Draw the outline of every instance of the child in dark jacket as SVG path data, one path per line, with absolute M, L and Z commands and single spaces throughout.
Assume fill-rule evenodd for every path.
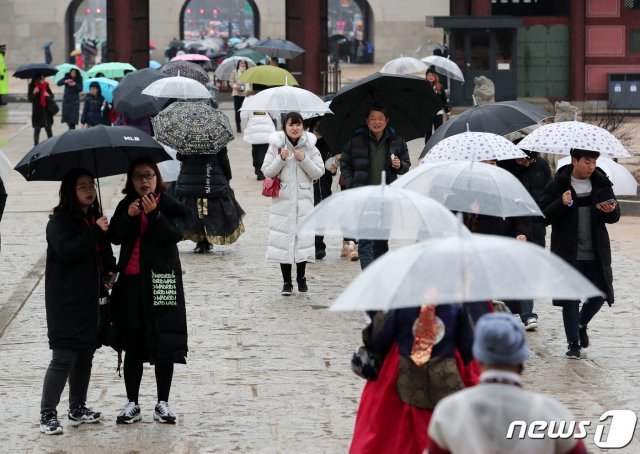
M 104 118 L 108 118 L 108 105 L 101 93 L 101 89 L 99 83 L 94 81 L 90 83 L 90 92 L 85 99 L 81 122 L 84 128 L 96 126 L 102 124 L 106 124 L 103 120 Z

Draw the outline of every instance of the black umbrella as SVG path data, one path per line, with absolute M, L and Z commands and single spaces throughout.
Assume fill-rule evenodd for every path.
M 338 146 L 344 144 L 353 134 L 358 127 L 365 124 L 366 111 L 373 104 L 378 104 L 386 108 L 389 119 L 389 126 L 407 141 L 424 136 L 426 129 L 439 109 L 443 107 L 439 97 L 423 78 L 409 75 L 398 75 L 375 73 L 343 88 L 334 96 L 329 106 L 334 115 L 325 115 L 318 126 L 318 130 L 333 149 L 337 151 Z
M 420 155 L 421 160 L 433 146 L 441 140 L 450 136 L 468 131 L 493 133 L 500 135 L 505 135 L 533 125 L 553 115 L 545 110 L 529 103 L 518 101 L 503 101 L 474 107 L 451 119 L 438 128 L 428 141 Z
M 26 154 L 14 168 L 21 173 L 27 181 L 61 181 L 71 169 L 80 167 L 89 171 L 97 178 L 126 173 L 131 163 L 139 157 L 147 156 L 158 162 L 172 159 L 160 144 L 154 140 L 148 135 L 135 127 L 125 126 L 119 126 L 115 127 L 101 125 L 86 129 L 80 129 L 70 130 L 58 136 L 53 137 L 37 145 Z M 100 198 L 99 184 L 98 193 Z
M 272 58 L 279 58 L 292 59 L 306 51 L 294 43 L 283 39 L 266 39 L 255 43 L 252 47 L 257 51 L 267 55 Z
M 173 77 L 178 76 L 187 77 L 200 82 L 205 85 L 209 82 L 209 78 L 205 70 L 197 64 L 186 61 L 174 61 L 166 64 L 161 68 L 161 72 Z
M 22 79 L 31 79 L 38 76 L 42 75 L 46 77 L 54 75 L 58 72 L 58 69 L 54 66 L 48 64 L 38 63 L 33 64 L 29 64 L 20 66 L 13 75 L 14 77 Z
M 155 69 L 147 68 L 127 74 L 120 82 L 113 93 L 113 97 L 114 107 L 116 111 L 124 113 L 130 118 L 134 120 L 157 115 L 165 106 L 169 100 L 166 98 L 157 98 L 141 94 L 142 90 L 155 81 L 169 76 Z

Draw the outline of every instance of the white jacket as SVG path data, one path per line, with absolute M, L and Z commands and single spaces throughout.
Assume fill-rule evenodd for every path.
M 243 140 L 250 144 L 265 144 L 269 142 L 269 138 L 272 133 L 276 132 L 276 129 L 271 117 L 268 113 L 262 112 L 255 112 L 241 111 L 241 118 L 247 121 L 244 133 Z
M 278 154 L 280 148 L 284 145 L 286 137 L 284 132 L 280 131 L 269 135 L 269 146 L 261 169 L 265 176 L 271 178 L 279 176 L 281 182 L 280 195 L 272 199 L 269 220 L 269 236 L 266 257 L 267 261 L 290 264 L 315 261 L 315 235 L 296 236 L 296 228 L 306 215 L 312 210 L 314 205 L 313 180 L 320 178 L 325 173 L 324 165 L 320 152 L 315 146 L 317 140 L 314 135 L 306 132 L 301 136 L 295 149 L 301 149 L 305 155 L 304 160 L 300 162 L 292 156 L 294 148 L 287 138 L 286 142 L 291 158 L 283 161 Z

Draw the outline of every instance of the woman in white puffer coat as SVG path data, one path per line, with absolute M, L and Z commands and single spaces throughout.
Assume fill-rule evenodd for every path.
M 259 112 L 241 111 L 241 119 L 247 121 L 244 133 L 243 140 L 252 145 L 252 161 L 257 180 L 261 181 L 265 179 L 261 169 L 269 144 L 269 138 L 272 133 L 276 131 L 275 123 L 270 115 L 265 112 Z M 254 92 L 251 96 L 259 91 L 257 83 L 253 85 Z
M 305 275 L 306 262 L 315 262 L 315 235 L 296 236 L 296 227 L 314 207 L 313 181 L 321 177 L 325 171 L 321 154 L 315 146 L 316 139 L 314 135 L 304 131 L 302 116 L 296 112 L 290 112 L 284 117 L 285 131 L 275 132 L 269 138 L 269 146 L 261 169 L 265 176 L 271 178 L 279 177 L 281 182 L 279 197 L 273 197 L 269 220 L 269 235 L 266 259 L 280 263 L 284 282 L 282 294 L 287 296 L 293 293 L 292 276 L 292 264 L 296 264 L 296 277 L 299 293 L 308 292 Z

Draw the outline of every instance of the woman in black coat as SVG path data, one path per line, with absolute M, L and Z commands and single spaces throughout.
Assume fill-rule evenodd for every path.
M 187 329 L 181 265 L 177 245 L 182 238 L 182 231 L 178 226 L 187 215 L 186 209 L 177 201 L 163 191 L 163 184 L 160 173 L 154 161 L 148 158 L 139 158 L 130 166 L 124 191 L 125 197 L 117 206 L 109 231 L 111 242 L 121 246 L 118 267 L 120 278 L 114 288 L 112 298 L 121 348 L 126 352 L 124 360 L 124 377 L 128 400 L 116 421 L 120 424 L 137 422 L 142 419 L 138 399 L 144 361 L 154 365 L 158 394 L 158 402 L 155 408 L 154 419 L 162 423 L 175 424 L 175 418 L 168 405 L 174 363 L 186 363 L 187 349 Z
M 53 136 L 52 130 L 53 120 L 53 116 L 48 112 L 46 107 L 49 99 L 53 99 L 54 96 L 49 85 L 44 76 L 38 76 L 32 79 L 28 87 L 28 99 L 32 104 L 32 125 L 34 129 L 34 145 L 38 145 L 41 128 L 44 128 L 48 138 Z
M 47 251 L 45 277 L 45 299 L 49 345 L 52 350 L 52 358 L 45 376 L 41 404 L 41 432 L 48 434 L 62 433 L 63 429 L 58 421 L 56 409 L 66 382 L 69 381 L 69 419 L 73 425 L 96 422 L 102 415 L 85 407 L 94 351 L 98 346 L 99 302 L 106 294 L 107 288 L 104 283 L 115 268 L 115 262 L 106 234 L 108 223 L 106 217 L 102 216 L 96 197 L 95 183 L 89 172 L 82 169 L 74 169 L 67 174 L 61 184 L 60 201 L 47 225 Z
M 225 245 L 234 243 L 245 230 L 242 221 L 245 213 L 235 198 L 234 193 L 229 184 L 232 177 L 231 169 L 226 146 L 217 153 L 213 154 L 185 155 L 178 153 L 177 158 L 182 164 L 176 187 L 176 193 L 178 200 L 188 208 L 190 216 L 187 222 L 183 225 L 184 239 L 188 239 L 196 243 L 195 253 L 203 253 L 211 249 L 213 244 Z
M 79 95 L 83 88 L 83 80 L 81 75 L 77 69 L 73 68 L 58 82 L 58 86 L 64 86 L 64 90 L 62 112 L 62 122 L 67 123 L 70 129 L 75 129 L 75 127 L 79 122 L 79 110 L 80 102 Z

